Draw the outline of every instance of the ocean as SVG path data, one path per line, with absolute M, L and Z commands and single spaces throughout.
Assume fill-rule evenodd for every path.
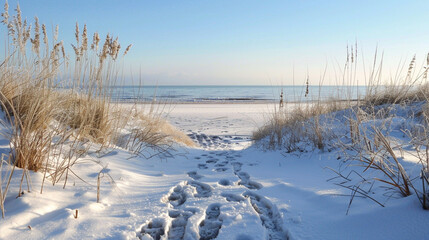
M 325 100 L 330 98 L 343 99 L 355 99 L 365 93 L 365 87 L 323 86 L 310 86 L 306 96 L 306 86 L 145 86 L 141 87 L 135 86 L 122 86 L 120 87 L 112 87 L 112 95 L 114 101 L 127 102 L 153 102 L 198 103 L 257 103 L 276 102 L 280 101 L 281 92 L 283 91 L 283 98 L 285 102 L 312 101 L 320 99 Z

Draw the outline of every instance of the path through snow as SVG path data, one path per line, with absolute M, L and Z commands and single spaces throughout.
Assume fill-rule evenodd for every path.
M 235 208 L 224 208 L 222 203 L 209 201 L 210 198 L 217 198 L 221 197 L 230 203 L 240 206 L 244 204 L 253 209 L 254 214 L 260 219 L 260 225 L 266 229 L 265 238 L 269 240 L 280 240 L 289 239 L 288 233 L 283 227 L 282 217 L 276 206 L 269 200 L 256 192 L 263 188 L 262 184 L 252 179 L 250 174 L 241 170 L 244 163 L 241 159 L 240 150 L 250 145 L 251 141 L 250 135 L 236 135 L 229 133 L 228 127 L 218 134 L 205 134 L 213 123 L 208 121 L 197 129 L 187 129 L 189 137 L 195 141 L 203 150 L 200 155 L 194 156 L 198 162 L 193 170 L 186 173 L 190 179 L 180 182 L 177 186 L 172 186 L 169 192 L 160 200 L 166 203 L 165 207 L 168 212 L 164 218 L 155 217 L 142 226 L 138 235 L 142 239 L 196 239 L 205 240 L 216 239 L 221 231 L 224 218 L 229 215 L 226 211 L 234 211 Z M 218 186 L 212 186 L 204 182 L 204 176 L 198 171 L 206 171 L 211 170 L 212 175 L 230 173 L 230 177 L 219 177 Z M 240 194 L 221 190 L 227 186 L 236 186 L 242 189 Z M 191 199 L 206 199 L 199 202 L 200 210 L 193 205 L 189 205 L 187 201 Z M 192 217 L 198 212 L 201 217 L 197 221 L 191 222 Z M 238 239 L 246 240 L 255 239 L 251 236 L 243 235 Z M 222 124 L 222 118 L 215 118 L 214 123 Z M 205 211 L 201 213 L 201 206 L 206 204 Z M 230 180 L 233 175 L 237 178 L 235 182 Z M 230 126 L 234 127 L 234 124 L 227 120 Z

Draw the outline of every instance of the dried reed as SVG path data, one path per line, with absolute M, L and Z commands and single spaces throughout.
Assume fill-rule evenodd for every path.
M 8 14 L 9 6 L 6 1 L 1 18 L 7 37 L 5 41 L 7 57 L 0 60 L 0 105 L 6 117 L 5 121 L 1 122 L 7 131 L 3 133 L 10 139 L 11 156 L 7 159 L 10 167 L 8 180 L 0 177 L 0 208 L 4 215 L 4 202 L 15 167 L 23 168 L 18 196 L 20 196 L 25 183 L 30 191 L 31 181 L 29 171 L 42 171 L 43 177 L 41 188 L 42 193 L 45 180 L 51 181 L 53 185 L 63 181 L 65 187 L 71 175 L 81 179 L 72 169 L 80 157 L 84 156 L 90 149 L 100 151 L 109 147 L 113 147 L 119 133 L 120 122 L 126 125 L 129 118 L 129 112 L 112 101 L 111 87 L 116 85 L 118 76 L 118 67 L 116 62 L 120 60 L 118 56 L 126 55 L 132 46 L 130 44 L 121 55 L 121 45 L 118 39 L 107 35 L 101 51 L 98 48 L 100 40 L 98 33 L 94 33 L 92 44 L 88 47 L 88 30 L 86 24 L 81 31 L 77 22 L 75 33 L 76 43 L 72 45 L 75 56 L 74 64 L 69 65 L 63 42 L 58 40 L 58 25 L 53 31 L 52 41 L 49 42 L 47 27 L 35 17 L 33 33 L 31 37 L 31 24 L 22 19 L 20 8 L 17 4 L 15 17 Z M 131 140 L 133 151 L 143 151 L 143 146 L 159 147 L 163 152 L 169 149 L 160 145 L 170 146 L 175 140 L 190 141 L 186 136 L 180 134 L 160 119 L 147 117 L 144 123 L 150 123 L 134 130 Z M 5 169 L 6 163 L 3 157 L 0 167 Z

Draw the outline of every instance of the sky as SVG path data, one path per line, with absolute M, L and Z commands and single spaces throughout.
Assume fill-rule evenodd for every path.
M 64 1 L 52 0 L 21 0 L 19 3 L 24 17 L 30 20 L 35 16 L 49 27 L 59 24 L 60 36 L 71 51 L 70 43 L 74 43 L 74 29 L 77 21 L 81 27 L 86 23 L 90 34 L 96 31 L 103 35 L 109 33 L 118 36 L 122 46 L 133 44 L 132 49 L 124 61 L 124 76 L 130 84 L 141 79 L 145 85 L 159 85 L 303 85 L 308 75 L 311 84 L 319 84 L 325 69 L 330 69 L 324 80 L 324 84 L 338 84 L 340 78 L 334 69 L 345 64 L 347 45 L 357 43 L 362 63 L 368 64 L 373 56 L 376 48 L 384 54 L 384 68 L 389 73 L 394 72 L 400 62 L 410 61 L 414 54 L 421 60 L 426 59 L 426 55 L 429 50 L 429 32 L 427 28 L 429 3 L 425 1 L 371 1 L 367 0 L 359 1 L 336 0 L 256 1 L 223 0 L 209 1 L 172 0 L 160 1 L 126 0 L 121 1 L 71 0 Z M 9 0 L 10 10 L 16 7 L 17 1 Z

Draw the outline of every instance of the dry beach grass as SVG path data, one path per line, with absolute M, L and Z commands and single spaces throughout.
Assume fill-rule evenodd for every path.
M 382 81 L 382 68 L 383 60 L 378 60 L 375 54 L 373 65 L 369 74 L 365 95 L 352 99 L 317 100 L 280 109 L 273 114 L 271 119 L 266 125 L 254 132 L 253 138 L 266 148 L 275 149 L 281 149 L 287 152 L 301 151 L 308 151 L 308 146 L 312 145 L 313 149 L 327 150 L 340 149 L 349 166 L 360 166 L 362 171 L 359 175 L 363 180 L 355 185 L 343 184 L 352 180 L 339 171 L 333 170 L 339 177 L 345 181 L 338 185 L 352 190 L 350 204 L 357 193 L 370 199 L 370 193 L 359 186 L 374 181 L 382 183 L 386 190 L 396 192 L 403 196 L 408 196 L 415 193 L 419 199 L 424 209 L 428 209 L 428 195 L 427 184 L 429 147 L 428 140 L 428 117 L 427 110 L 429 94 L 427 80 L 427 74 L 429 67 L 429 54 L 425 59 L 421 69 L 416 69 L 416 57 L 412 58 L 407 68 L 398 69 L 396 75 L 386 82 Z M 353 51 L 348 54 L 341 81 L 351 88 L 356 81 L 357 59 L 356 55 Z M 422 167 L 421 176 L 411 177 L 402 165 L 404 152 L 417 158 Z M 404 119 L 408 123 L 400 125 L 398 131 L 407 137 L 406 143 L 398 143 L 391 128 L 396 118 Z M 369 170 L 374 170 L 376 177 L 368 177 Z M 421 183 L 415 181 L 419 177 L 423 179 Z M 350 167 L 350 174 L 354 168 Z
M 14 16 L 9 15 L 9 7 L 6 1 L 2 15 L 2 37 L 6 46 L 4 58 L 0 60 L 0 104 L 5 116 L 1 123 L 9 130 L 1 134 L 10 141 L 10 155 L 2 155 L 2 169 L 10 168 L 8 176 L 0 176 L 0 205 L 4 216 L 3 206 L 15 167 L 23 169 L 18 197 L 20 196 L 25 184 L 30 188 L 28 171 L 41 171 L 44 176 L 41 188 L 41 193 L 46 179 L 55 185 L 61 181 L 66 186 L 69 174 L 79 175 L 71 170 L 78 159 L 92 150 L 97 152 L 116 147 L 119 139 L 126 143 L 123 147 L 140 155 L 145 148 L 155 148 L 159 151 L 167 151 L 174 143 L 192 144 L 191 140 L 170 125 L 156 114 L 150 114 L 122 107 L 112 100 L 112 87 L 119 83 L 119 64 L 130 49 L 130 44 L 121 52 L 121 45 L 118 39 L 107 34 L 103 43 L 98 33 L 94 33 L 91 44 L 86 24 L 81 31 L 79 24 L 76 23 L 75 35 L 76 41 L 72 46 L 74 53 L 74 59 L 68 56 L 65 50 L 63 41 L 58 40 L 58 25 L 53 32 L 50 39 L 46 25 L 40 24 L 36 16 L 33 24 L 22 17 L 18 4 Z M 131 134 L 122 134 L 120 127 L 134 125 Z

